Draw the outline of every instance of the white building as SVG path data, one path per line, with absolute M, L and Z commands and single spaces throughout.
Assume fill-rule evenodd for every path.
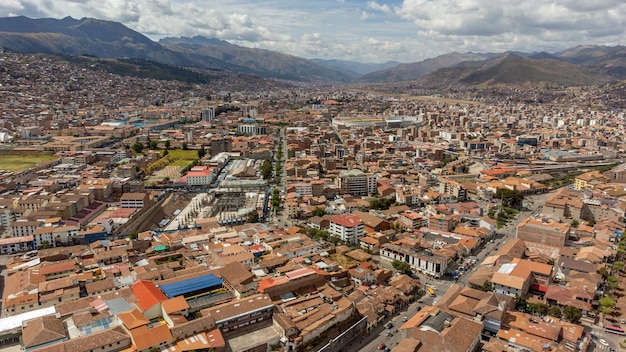
M 389 243 L 381 245 L 380 253 L 380 257 L 391 261 L 398 260 L 410 264 L 412 268 L 424 274 L 436 277 L 441 277 L 446 273 L 448 261 L 445 257 L 433 254 L 427 250 L 417 252 L 415 249 Z
M 201 166 L 196 166 L 189 171 L 186 176 L 186 181 L 187 185 L 209 185 L 211 182 L 211 172 L 208 168 Z
M 354 245 L 358 245 L 359 239 L 365 235 L 364 225 L 361 219 L 354 215 L 346 213 L 334 216 L 331 218 L 330 223 L 329 232 L 331 236 L 335 236 L 339 238 L 343 241 Z

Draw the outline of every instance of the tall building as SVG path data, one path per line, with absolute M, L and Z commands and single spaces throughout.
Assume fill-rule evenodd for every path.
M 215 110 L 213 107 L 209 107 L 201 110 L 201 120 L 204 122 L 210 122 L 214 120 L 215 120 Z
M 229 137 L 212 137 L 210 143 L 210 152 L 212 156 L 214 156 L 220 153 L 225 152 L 232 152 L 232 139 Z
M 377 177 L 372 174 L 368 174 L 356 169 L 344 170 L 339 173 L 338 182 L 338 186 L 340 189 L 341 194 L 364 195 L 377 194 Z

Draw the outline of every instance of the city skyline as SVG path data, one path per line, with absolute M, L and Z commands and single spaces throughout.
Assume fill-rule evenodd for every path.
M 497 52 L 512 51 L 535 52 L 556 52 L 578 45 L 623 45 L 626 28 L 626 3 L 617 0 L 579 1 L 555 1 L 499 2 L 497 7 L 485 0 L 437 1 L 422 0 L 382 1 L 322 0 L 311 2 L 297 2 L 277 0 L 260 2 L 240 1 L 161 0 L 157 1 L 137 0 L 128 1 L 122 0 L 85 1 L 9 0 L 0 4 L 0 16 L 7 17 L 21 15 L 36 18 L 90 17 L 119 22 L 155 40 L 165 37 L 193 36 L 197 35 L 225 40 L 241 46 L 267 49 L 306 58 L 336 59 L 379 63 L 393 60 L 403 62 L 416 62 L 450 52 Z

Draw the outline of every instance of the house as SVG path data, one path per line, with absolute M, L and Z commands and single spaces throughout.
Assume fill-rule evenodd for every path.
M 49 315 L 43 317 L 23 322 L 22 331 L 22 339 L 25 352 L 26 351 L 31 351 L 48 345 L 66 341 L 69 339 L 62 320 L 58 319 L 55 315 Z

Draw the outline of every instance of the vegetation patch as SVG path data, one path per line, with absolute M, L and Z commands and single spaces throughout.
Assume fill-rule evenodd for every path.
M 336 262 L 343 268 L 348 269 L 356 267 L 360 264 L 357 260 L 350 258 L 342 254 L 332 254 L 328 257 L 332 260 Z
M 15 172 L 19 172 L 46 162 L 58 159 L 57 156 L 47 153 L 43 153 L 29 152 L 25 153 L 21 152 L 15 152 L 5 153 L 3 152 L 0 156 L 0 169 Z

